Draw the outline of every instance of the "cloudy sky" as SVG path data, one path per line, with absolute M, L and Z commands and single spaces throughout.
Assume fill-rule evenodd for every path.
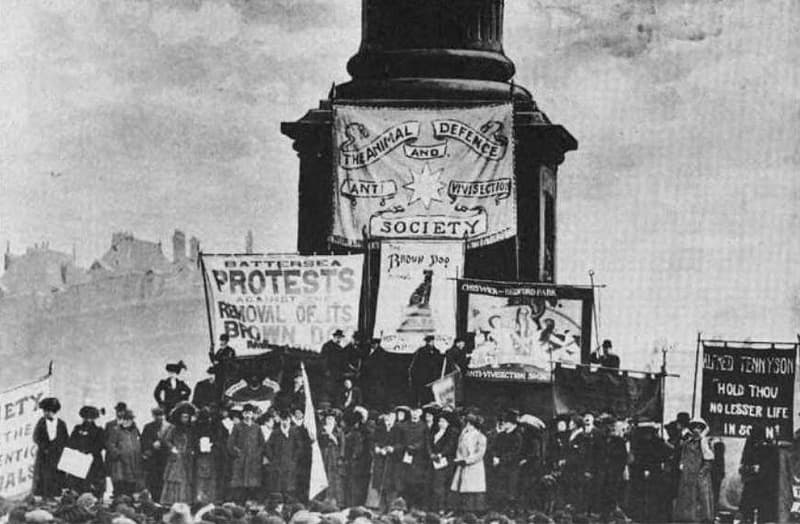
M 607 287 L 601 293 L 601 336 L 612 338 L 630 365 L 645 365 L 655 344 L 675 344 L 674 365 L 685 372 L 692 360 L 697 330 L 711 336 L 792 339 L 800 328 L 800 139 L 800 33 L 796 29 L 800 6 L 795 0 L 603 0 L 507 0 L 505 48 L 517 66 L 516 82 L 529 88 L 553 121 L 564 124 L 581 142 L 560 169 L 558 280 L 585 284 L 590 267 Z M 353 0 L 4 0 L 0 5 L 0 241 L 10 241 L 14 252 L 42 239 L 67 252 L 76 244 L 80 263 L 87 264 L 106 249 L 113 230 L 132 230 L 139 237 L 167 241 L 174 227 L 201 238 L 207 250 L 241 250 L 246 229 L 253 229 L 258 249 L 284 251 L 294 249 L 297 158 L 278 123 L 296 119 L 326 95 L 332 82 L 348 81 L 345 64 L 360 42 L 360 2 Z

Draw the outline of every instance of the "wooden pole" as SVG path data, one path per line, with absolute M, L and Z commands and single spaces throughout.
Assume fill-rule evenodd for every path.
M 695 416 L 696 408 L 697 386 L 698 377 L 699 369 L 699 365 L 701 342 L 701 332 L 698 332 L 697 338 L 696 353 L 695 365 L 694 372 L 694 377 L 693 390 L 692 401 L 691 414 L 693 419 Z
M 203 260 L 203 254 L 201 251 L 198 255 L 198 257 L 204 285 L 204 293 L 206 308 L 206 313 L 209 330 L 210 345 L 209 352 L 213 361 L 214 349 L 214 339 L 213 324 L 211 316 L 211 305 L 209 301 L 209 284 Z
M 600 348 L 599 329 L 599 322 L 598 318 L 596 305 L 596 301 L 593 296 L 592 305 L 592 315 L 594 320 L 596 345 L 598 349 Z M 594 290 L 595 287 L 594 282 L 594 272 L 591 268 L 588 273 L 589 275 L 591 288 Z

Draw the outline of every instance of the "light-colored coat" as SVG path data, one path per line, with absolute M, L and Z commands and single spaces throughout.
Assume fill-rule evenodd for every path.
M 451 491 L 462 493 L 481 493 L 486 491 L 486 482 L 484 464 L 484 456 L 487 445 L 487 439 L 480 431 L 471 426 L 468 426 L 460 433 L 455 461 L 465 461 L 465 465 L 456 468 L 451 486 Z

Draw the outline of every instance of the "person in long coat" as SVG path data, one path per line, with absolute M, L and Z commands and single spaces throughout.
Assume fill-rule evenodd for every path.
M 269 465 L 271 489 L 275 492 L 279 492 L 285 497 L 290 496 L 295 497 L 297 488 L 297 465 L 300 452 L 301 438 L 296 428 L 292 426 L 291 417 L 287 411 L 283 410 L 279 413 L 280 419 L 278 425 L 274 428 L 266 445 L 266 455 Z
M 312 439 L 305 424 L 304 410 L 299 407 L 295 407 L 292 413 L 292 427 L 294 435 L 297 441 L 296 448 L 295 473 L 296 477 L 295 484 L 295 497 L 302 502 L 308 501 L 310 482 L 312 455 Z
M 604 522 L 610 520 L 612 516 L 618 514 L 622 497 L 622 489 L 624 473 L 628 458 L 628 453 L 625 439 L 616 431 L 616 420 L 609 416 L 602 419 L 602 434 L 598 447 L 599 455 L 597 459 L 597 474 L 595 480 L 596 487 L 595 492 L 598 496 L 597 507 Z
M 266 444 L 275 428 L 278 423 L 278 417 L 277 412 L 274 408 L 270 407 L 267 411 L 256 419 L 256 423 L 260 426 L 265 444 L 265 454 L 266 452 Z M 263 493 L 269 494 L 274 492 L 271 482 L 273 478 L 270 465 L 265 455 L 262 461 L 262 485 L 261 489 Z
M 711 522 L 714 517 L 713 491 L 711 481 L 711 471 L 714 455 L 706 436 L 708 427 L 704 421 L 698 419 L 690 422 L 689 426 L 690 434 L 682 442 L 680 450 L 679 469 L 680 476 L 677 497 L 675 503 L 674 518 L 675 522 Z
M 194 501 L 207 503 L 221 500 L 224 496 L 224 472 L 225 450 L 227 445 L 228 433 L 216 415 L 207 407 L 200 410 L 193 432 L 194 442 L 195 467 L 194 488 Z
M 368 415 L 367 410 L 363 407 L 358 406 L 345 416 L 350 425 L 345 437 L 345 467 L 344 471 L 345 487 L 345 507 L 352 507 L 365 505 L 370 478 L 372 459 L 371 451 L 372 437 L 366 424 Z
M 33 482 L 33 494 L 44 497 L 54 497 L 60 495 L 65 483 L 65 476 L 57 467 L 68 438 L 68 432 L 66 424 L 56 416 L 61 407 L 59 399 L 51 397 L 40 400 L 39 408 L 44 414 L 37 423 L 33 432 L 33 440 L 37 447 L 34 469 Z
M 669 513 L 666 502 L 669 498 L 663 496 L 669 489 L 669 478 L 667 472 L 667 466 L 672 453 L 670 446 L 659 437 L 657 423 L 647 421 L 642 421 L 637 424 L 632 433 L 631 442 L 631 452 L 633 456 L 633 461 L 630 468 L 631 489 L 631 498 L 630 511 L 632 517 L 638 522 L 665 522 Z
M 486 477 L 484 463 L 484 457 L 486 450 L 486 436 L 478 430 L 479 420 L 477 415 L 470 413 L 464 418 L 464 427 L 460 434 L 455 459 L 455 470 L 450 489 L 452 500 L 450 501 L 451 507 L 460 511 L 473 512 L 480 512 L 486 510 Z
M 320 449 L 327 478 L 328 486 L 324 494 L 325 499 L 332 500 L 341 506 L 345 501 L 345 490 L 343 474 L 344 470 L 344 463 L 345 439 L 337 420 L 341 412 L 331 409 L 321 412 L 323 423 L 319 429 L 317 439 Z
M 179 378 L 181 371 L 186 369 L 186 366 L 182 360 L 177 363 L 171 363 L 166 365 L 166 370 L 168 374 L 167 378 L 160 380 L 155 389 L 153 395 L 158 405 L 169 415 L 177 404 L 189 400 L 191 393 L 191 389 L 184 381 Z
M 139 431 L 135 424 L 133 411 L 128 410 L 112 433 L 108 441 L 108 460 L 110 476 L 112 481 L 115 496 L 122 495 L 131 495 L 143 487 L 144 483 L 143 463 Z
M 570 487 L 567 498 L 569 503 L 573 505 L 577 513 L 582 515 L 598 511 L 595 478 L 597 474 L 597 459 L 599 455 L 600 435 L 595 425 L 595 419 L 593 413 L 585 412 L 582 417 L 582 428 L 574 432 L 570 438 L 570 448 L 566 468 L 566 482 Z
M 519 486 L 520 463 L 523 457 L 523 438 L 522 429 L 518 424 L 519 413 L 514 410 L 509 410 L 505 413 L 503 426 L 497 436 L 494 445 L 491 450 L 491 461 L 494 472 L 493 476 L 499 499 L 497 503 L 501 507 L 511 510 L 518 510 L 518 501 L 517 497 Z
M 170 425 L 165 419 L 164 412 L 159 406 L 150 410 L 154 419 L 143 426 L 141 437 L 141 441 L 145 479 L 145 486 L 154 498 L 160 498 L 163 488 L 164 470 L 166 466 L 168 452 L 163 445 L 163 438 Z
M 381 338 L 372 338 L 369 345 L 367 354 L 363 357 L 359 379 L 360 387 L 364 398 L 368 399 L 370 407 L 382 411 L 386 410 L 389 407 L 386 402 L 386 397 L 387 389 L 391 388 L 389 381 L 389 363 L 392 357 L 381 345 Z
M 742 522 L 747 523 L 755 522 L 757 512 L 757 521 L 762 522 L 774 522 L 778 520 L 777 510 L 778 506 L 778 455 L 776 443 L 767 438 L 764 424 L 755 424 L 745 443 L 740 462 L 740 472 L 743 482 L 743 486 L 739 510 L 742 516 Z
M 192 402 L 198 410 L 219 403 L 221 396 L 221 386 L 217 379 L 217 374 L 220 372 L 216 366 L 212 366 L 207 369 L 207 378 L 196 383 L 192 396 Z
M 567 461 L 570 450 L 570 438 L 571 432 L 569 428 L 570 421 L 570 417 L 561 415 L 554 420 L 553 431 L 550 435 L 548 441 L 546 448 L 546 467 L 549 477 L 553 479 L 554 483 L 551 500 L 546 505 L 553 509 L 562 509 L 566 503 L 566 494 L 568 487 L 566 476 L 566 471 Z
M 432 466 L 431 481 L 431 498 L 430 505 L 433 510 L 440 512 L 447 510 L 447 495 L 455 467 L 454 463 L 459 441 L 458 420 L 452 412 L 441 412 L 436 420 L 435 425 L 435 431 L 430 433 L 429 438 L 430 461 Z
M 555 485 L 546 485 L 541 482 L 545 474 L 545 425 L 541 420 L 530 415 L 524 415 L 519 418 L 518 431 L 521 431 L 523 444 L 519 470 L 519 476 L 518 497 L 521 510 L 526 511 L 531 511 L 535 509 L 543 510 L 547 513 L 551 513 L 555 504 L 556 492 Z
M 242 411 L 242 422 L 234 425 L 227 442 L 227 449 L 229 456 L 233 459 L 230 483 L 232 495 L 239 503 L 257 497 L 259 490 L 262 485 L 262 466 L 266 450 L 266 444 L 261 427 L 254 422 L 255 408 L 252 404 L 246 404 Z
M 425 489 L 427 480 L 430 453 L 429 448 L 427 427 L 421 417 L 422 409 L 412 409 L 409 414 L 409 418 L 400 425 L 402 432 L 402 447 L 398 450 L 399 466 L 399 479 L 401 483 L 401 495 L 411 507 L 424 508 L 427 498 Z
M 168 506 L 175 503 L 191 503 L 193 498 L 193 481 L 195 450 L 195 439 L 191 420 L 196 411 L 192 404 L 185 402 L 176 406 L 170 415 L 171 425 L 163 437 L 163 444 L 168 455 L 164 471 L 164 478 L 163 487 L 160 499 L 161 504 Z
M 412 390 L 414 397 L 414 401 L 416 406 L 424 405 L 433 400 L 433 394 L 428 384 L 440 378 L 442 374 L 442 369 L 445 357 L 434 344 L 435 337 L 431 334 L 424 337 L 424 345 L 418 348 L 414 354 L 408 369 L 409 384 Z
M 373 454 L 371 480 L 366 505 L 373 508 L 386 509 L 391 501 L 396 497 L 398 486 L 396 479 L 397 475 L 396 452 L 402 444 L 401 430 L 396 423 L 396 413 L 392 410 L 388 410 L 383 416 L 377 425 L 374 435 L 372 450 Z
M 82 423 L 75 426 L 68 441 L 67 446 L 80 452 L 92 455 L 92 462 L 87 475 L 84 479 L 69 475 L 67 479 L 67 486 L 79 493 L 92 492 L 97 498 L 102 498 L 105 488 L 106 469 L 102 454 L 105 448 L 106 439 L 103 429 L 96 425 L 95 421 L 100 415 L 99 410 L 92 406 L 83 406 L 79 412 L 79 416 L 83 419 Z

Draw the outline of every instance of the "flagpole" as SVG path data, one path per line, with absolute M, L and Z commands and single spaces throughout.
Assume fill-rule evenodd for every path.
M 311 440 L 311 463 L 309 483 L 309 500 L 313 500 L 318 495 L 328 488 L 329 484 L 325 470 L 321 452 L 318 441 L 315 414 L 310 386 L 304 363 L 301 360 L 300 364 L 305 393 L 304 425 L 308 433 Z
M 214 357 L 214 339 L 213 324 L 211 316 L 211 310 L 209 300 L 209 288 L 210 284 L 207 278 L 205 265 L 203 259 L 203 254 L 201 251 L 198 255 L 198 259 L 202 276 L 204 286 L 204 293 L 206 308 L 206 313 L 209 330 L 210 345 L 209 352 L 213 362 Z
M 699 363 L 700 356 L 701 338 L 701 332 L 698 332 L 697 338 L 696 353 L 693 388 L 692 403 L 691 412 L 692 418 L 694 418 L 696 410 L 697 383 L 698 379 Z

